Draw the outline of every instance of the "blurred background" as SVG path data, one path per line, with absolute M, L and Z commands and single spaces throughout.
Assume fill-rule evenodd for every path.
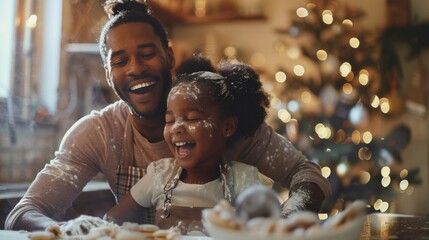
M 168 31 L 178 63 L 194 53 L 203 53 L 216 63 L 222 59 L 245 62 L 253 66 L 259 73 L 266 89 L 272 95 L 270 113 L 267 121 L 277 132 L 287 137 L 311 160 L 321 164 L 323 174 L 331 183 L 333 196 L 325 202 L 322 211 L 331 215 L 344 208 L 345 204 L 356 199 L 366 199 L 374 212 L 388 212 L 418 214 L 429 214 L 428 153 L 428 125 L 429 9 L 422 0 L 167 0 L 148 0 L 155 15 L 161 19 Z M 101 108 L 117 99 L 107 84 L 98 50 L 97 41 L 102 25 L 107 19 L 103 11 L 101 0 L 7 0 L 0 10 L 0 146 L 0 194 L 18 189 L 25 190 L 41 168 L 52 158 L 65 131 L 78 119 L 92 110 Z M 282 194 L 288 191 L 275 186 Z

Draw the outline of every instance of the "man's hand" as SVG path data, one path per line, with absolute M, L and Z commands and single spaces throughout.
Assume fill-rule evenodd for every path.
M 305 210 L 314 212 L 318 213 L 323 202 L 325 197 L 321 189 L 315 183 L 309 182 L 302 182 L 292 187 L 289 193 L 289 199 L 282 204 L 282 211 L 281 216 L 286 219 L 291 213 Z

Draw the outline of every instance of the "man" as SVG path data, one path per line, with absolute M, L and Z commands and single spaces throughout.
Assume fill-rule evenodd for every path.
M 118 201 L 144 174 L 149 162 L 172 156 L 163 137 L 166 97 L 169 91 L 172 78 L 171 73 L 175 64 L 174 54 L 168 43 L 167 35 L 160 22 L 149 13 L 146 4 L 130 1 L 117 4 L 110 0 L 106 8 L 111 17 L 102 30 L 99 42 L 107 80 L 109 84 L 121 100 L 114 103 L 99 111 L 94 111 L 76 122 L 66 133 L 53 160 L 39 173 L 25 195 L 10 213 L 5 224 L 6 229 L 40 230 L 61 220 L 61 215 L 68 209 L 87 183 L 101 171 L 105 177 Z M 256 166 L 260 172 L 290 189 L 289 198 L 283 205 L 282 216 L 287 217 L 292 211 L 305 210 L 318 211 L 323 201 L 330 193 L 329 182 L 321 175 L 319 166 L 307 160 L 288 140 L 277 134 L 268 126 L 263 123 L 252 137 L 242 139 L 224 153 L 225 158 L 236 160 Z M 152 222 L 151 214 L 147 210 L 146 218 L 139 222 Z

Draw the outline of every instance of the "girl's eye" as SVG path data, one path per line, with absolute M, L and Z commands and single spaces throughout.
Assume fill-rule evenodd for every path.
M 172 116 L 166 115 L 165 120 L 166 124 L 170 124 L 174 123 L 175 120 L 174 119 Z
M 200 114 L 196 112 L 192 112 L 190 113 L 186 116 L 186 120 L 189 122 L 196 122 L 201 120 L 202 119 L 201 114 Z

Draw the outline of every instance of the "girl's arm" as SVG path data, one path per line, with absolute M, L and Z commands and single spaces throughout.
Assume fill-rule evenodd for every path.
M 103 219 L 107 220 L 108 221 L 112 221 L 118 224 L 122 224 L 124 222 L 138 222 L 139 217 L 139 213 L 141 213 L 142 206 L 141 206 L 135 201 L 130 192 L 127 193 L 127 194 L 122 197 L 118 204 L 113 207 L 104 215 Z

